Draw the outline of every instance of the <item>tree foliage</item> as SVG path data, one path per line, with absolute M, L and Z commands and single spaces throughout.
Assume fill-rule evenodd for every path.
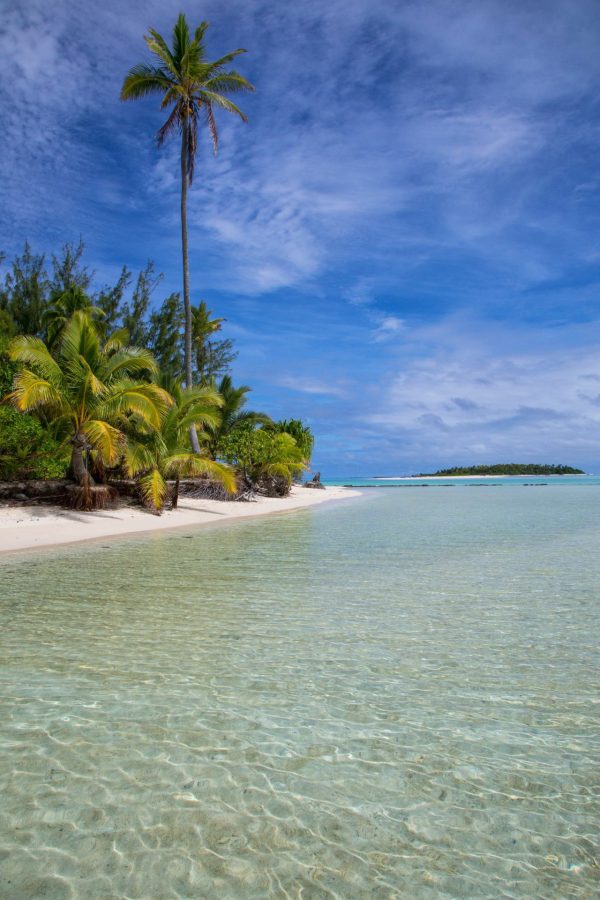
M 104 478 L 101 468 L 122 461 L 129 445 L 152 455 L 154 462 L 141 469 L 129 466 L 146 485 L 157 504 L 167 480 L 203 473 L 227 480 L 229 470 L 222 465 L 227 456 L 244 475 L 245 484 L 288 486 L 309 458 L 313 440 L 309 427 L 294 419 L 273 423 L 266 414 L 247 408 L 249 385 L 235 385 L 228 370 L 236 355 L 232 341 L 220 337 L 224 319 L 215 315 L 202 300 L 194 308 L 194 390 L 183 397 L 184 313 L 180 293 L 172 293 L 156 304 L 155 293 L 163 279 L 150 261 L 136 277 L 123 266 L 115 283 L 94 291 L 93 273 L 85 263 L 83 242 L 65 244 L 57 255 L 36 254 L 28 243 L 7 267 L 0 288 L 0 402 L 0 478 L 52 477 L 64 474 L 69 455 L 71 472 L 78 482 Z M 193 397 L 219 397 L 204 416 L 197 402 L 194 423 L 180 409 Z M 191 426 L 200 451 L 192 454 L 180 423 Z
M 513 463 L 509 464 L 480 465 L 465 467 L 455 467 L 439 470 L 429 475 L 424 474 L 417 477 L 460 476 L 472 475 L 476 476 L 497 475 L 527 475 L 531 476 L 544 475 L 585 474 L 582 470 L 563 465 L 545 464 L 520 464 Z
M 234 386 L 232 379 L 229 375 L 225 375 L 215 387 L 222 399 L 221 415 L 216 425 L 207 427 L 207 446 L 210 454 L 214 459 L 221 454 L 224 442 L 236 429 L 245 426 L 251 428 L 261 425 L 272 425 L 271 420 L 266 414 L 252 410 L 246 409 L 247 396 L 252 389 L 246 385 Z
M 140 489 L 144 503 L 156 513 L 161 513 L 168 496 L 167 478 L 176 478 L 172 499 L 173 507 L 177 506 L 179 478 L 183 476 L 190 477 L 207 475 L 221 483 L 232 494 L 236 488 L 235 475 L 229 467 L 211 460 L 205 453 L 198 454 L 190 451 L 188 435 L 190 427 L 202 429 L 217 422 L 222 401 L 218 393 L 207 387 L 194 387 L 184 390 L 178 382 L 167 381 L 173 401 L 157 427 L 134 416 L 129 424 L 125 458 L 126 469 L 129 474 L 140 476 Z
M 304 461 L 308 464 L 310 461 L 314 444 L 314 436 L 309 426 L 305 425 L 300 419 L 285 419 L 275 422 L 273 425 L 274 432 L 290 434 L 294 439 L 303 456 Z
M 291 435 L 261 428 L 255 430 L 250 424 L 237 427 L 223 439 L 220 450 L 221 457 L 236 468 L 242 481 L 250 489 L 260 489 L 271 480 L 280 480 L 288 489 L 294 477 L 306 468 L 302 454 Z
M 3 404 L 0 408 L 0 480 L 57 478 L 64 477 L 68 469 L 69 457 L 59 442 L 54 439 L 48 431 L 35 416 L 23 414 Z
M 125 447 L 123 425 L 128 415 L 135 415 L 157 429 L 171 400 L 167 392 L 155 384 L 143 381 L 142 377 L 156 371 L 156 365 L 150 353 L 142 348 L 124 347 L 118 339 L 109 340 L 104 346 L 91 318 L 85 312 L 77 311 L 69 321 L 63 331 L 55 357 L 41 339 L 31 336 L 19 336 L 13 339 L 9 348 L 10 358 L 21 366 L 14 377 L 13 390 L 8 396 L 9 402 L 20 412 L 40 411 L 44 413 L 60 438 L 71 447 L 71 464 L 74 477 L 81 484 L 89 480 L 87 455 L 92 452 L 102 464 L 114 465 Z

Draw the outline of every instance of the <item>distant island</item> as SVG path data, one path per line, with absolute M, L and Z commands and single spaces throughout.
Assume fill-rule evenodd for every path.
M 525 476 L 573 475 L 586 474 L 583 470 L 563 465 L 517 464 L 503 464 L 456 467 L 439 470 L 433 473 L 422 473 L 414 477 L 474 476 L 527 475 Z

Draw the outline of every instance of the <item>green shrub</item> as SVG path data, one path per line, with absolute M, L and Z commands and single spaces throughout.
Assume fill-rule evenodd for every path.
M 0 334 L 0 401 L 12 388 L 14 376 L 17 370 L 16 365 L 10 361 L 7 351 L 9 340 L 7 337 Z
M 68 468 L 68 455 L 61 450 L 59 444 L 46 430 L 37 418 L 32 415 L 21 413 L 3 404 L 0 408 L 0 480 L 61 478 L 65 476 Z
M 303 455 L 292 436 L 286 433 L 278 433 L 265 429 L 254 429 L 250 426 L 243 425 L 235 429 L 221 442 L 219 456 L 235 467 L 245 483 L 254 487 L 273 479 L 281 480 L 287 489 L 291 483 L 294 475 L 305 469 Z

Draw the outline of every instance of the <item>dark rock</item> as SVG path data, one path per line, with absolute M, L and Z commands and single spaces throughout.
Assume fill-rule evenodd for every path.
M 321 483 L 321 479 L 320 472 L 315 474 L 312 480 L 305 483 L 304 487 L 308 488 L 317 489 L 325 489 L 325 486 Z

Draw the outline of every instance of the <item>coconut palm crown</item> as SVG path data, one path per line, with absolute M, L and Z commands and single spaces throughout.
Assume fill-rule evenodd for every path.
M 220 417 L 216 425 L 208 423 L 206 427 L 207 433 L 207 445 L 210 455 L 215 459 L 218 455 L 221 442 L 237 428 L 241 426 L 255 426 L 259 425 L 272 426 L 272 421 L 268 415 L 257 411 L 246 409 L 247 395 L 252 389 L 246 385 L 234 386 L 230 375 L 225 375 L 215 387 L 222 400 Z
M 61 437 L 70 442 L 72 450 L 72 471 L 75 480 L 82 484 L 90 481 L 86 463 L 87 453 L 92 451 L 103 464 L 114 465 L 124 451 L 125 437 L 123 430 L 127 417 L 133 414 L 153 428 L 158 428 L 172 400 L 167 392 L 158 385 L 141 380 L 158 369 L 148 350 L 125 346 L 121 336 L 116 336 L 103 344 L 89 313 L 78 310 L 65 325 L 53 355 L 41 339 L 30 336 L 17 336 L 9 345 L 10 358 L 23 366 L 15 376 L 13 391 L 6 399 L 22 412 L 42 411 Z
M 179 131 L 181 136 L 180 164 L 181 168 L 181 213 L 183 276 L 183 291 L 185 315 L 185 379 L 188 387 L 192 386 L 192 318 L 189 285 L 189 272 L 187 226 L 187 190 L 193 179 L 197 146 L 198 126 L 203 119 L 210 132 L 215 153 L 218 147 L 218 134 L 214 109 L 219 107 L 247 121 L 246 116 L 226 95 L 243 91 L 251 91 L 255 89 L 239 72 L 225 67 L 246 50 L 237 49 L 213 61 L 206 60 L 205 39 L 208 23 L 204 21 L 196 28 L 192 39 L 186 17 L 180 13 L 173 30 L 172 46 L 153 28 L 143 39 L 159 64 L 140 64 L 131 68 L 124 81 L 121 92 L 121 100 L 135 100 L 155 93 L 162 96 L 161 109 L 171 111 L 156 135 L 159 146 L 175 131 Z
M 220 417 L 219 410 L 223 402 L 219 394 L 212 388 L 205 386 L 196 386 L 186 389 L 170 378 L 168 386 L 173 403 L 162 420 L 158 429 L 132 419 L 132 432 L 128 439 L 125 457 L 125 464 L 128 474 L 138 477 L 142 499 L 155 513 L 160 514 L 168 496 L 167 478 L 176 479 L 171 495 L 173 509 L 177 507 L 180 477 L 208 476 L 221 484 L 229 494 L 236 490 L 235 475 L 230 467 L 216 462 L 201 453 L 190 452 L 187 438 L 190 428 L 201 429 L 201 438 L 205 436 L 204 428 L 215 427 Z

